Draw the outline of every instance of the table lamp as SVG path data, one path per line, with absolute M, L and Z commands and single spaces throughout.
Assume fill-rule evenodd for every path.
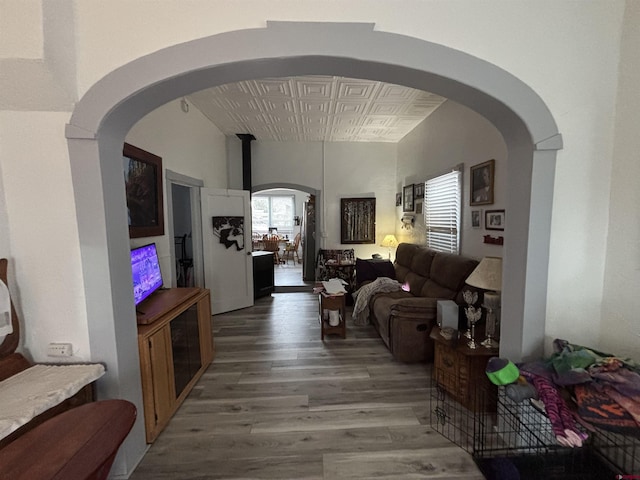
M 394 248 L 398 246 L 398 242 L 395 236 L 396 235 L 391 234 L 385 236 L 380 246 L 387 247 L 388 249 L 388 257 L 390 261 L 390 254 L 391 248 Z
M 468 285 L 487 290 L 484 294 L 483 305 L 487 309 L 486 332 L 486 339 L 480 344 L 488 348 L 497 348 L 500 344 L 494 339 L 497 335 L 497 325 L 496 312 L 500 307 L 500 292 L 502 288 L 502 257 L 484 257 L 466 281 Z

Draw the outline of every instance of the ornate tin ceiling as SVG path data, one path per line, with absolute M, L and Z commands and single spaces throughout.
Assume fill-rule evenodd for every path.
M 398 142 L 447 99 L 431 93 L 401 86 L 365 80 L 328 76 L 306 76 L 302 77 L 268 78 L 223 85 L 195 93 L 187 98 L 225 134 L 251 133 L 259 140 L 298 141 Z

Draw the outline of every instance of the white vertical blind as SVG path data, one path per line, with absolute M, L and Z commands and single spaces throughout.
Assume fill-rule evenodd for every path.
M 459 254 L 459 233 L 461 206 L 461 171 L 456 170 L 429 180 L 425 183 L 424 214 L 425 220 L 427 245 L 435 250 Z

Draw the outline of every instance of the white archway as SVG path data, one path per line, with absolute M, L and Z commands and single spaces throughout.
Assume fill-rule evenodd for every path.
M 322 225 L 322 210 L 321 206 L 323 201 L 323 195 L 322 191 L 305 185 L 281 182 L 253 185 L 251 189 L 252 193 L 260 192 L 260 191 L 272 189 L 279 189 L 281 188 L 295 190 L 307 193 L 315 196 L 316 205 L 315 214 L 316 231 L 319 231 L 319 226 Z M 318 248 L 322 248 L 319 235 L 318 234 L 313 243 L 315 252 Z M 305 256 L 302 262 L 307 262 L 311 261 L 311 258 Z M 312 258 L 315 259 L 315 254 L 312 254 Z M 307 272 L 311 275 L 311 270 Z
M 548 251 L 556 151 L 563 145 L 555 122 L 543 101 L 524 83 L 498 67 L 459 51 L 403 35 L 374 31 L 373 24 L 270 22 L 266 28 L 229 32 L 173 46 L 128 63 L 97 82 L 78 103 L 66 131 L 68 141 L 76 205 L 86 297 L 91 356 L 106 363 L 108 371 L 100 391 L 102 396 L 128 398 L 141 407 L 135 316 L 129 278 L 128 242 L 121 165 L 121 152 L 125 136 L 134 123 L 154 109 L 174 99 L 211 86 L 254 78 L 322 74 L 377 80 L 434 92 L 471 108 L 492 122 L 502 134 L 508 149 L 509 181 L 507 196 L 510 222 L 504 250 L 503 343 L 501 354 L 516 359 L 542 354 L 546 300 Z M 129 470 L 145 449 L 140 421 L 124 447 Z

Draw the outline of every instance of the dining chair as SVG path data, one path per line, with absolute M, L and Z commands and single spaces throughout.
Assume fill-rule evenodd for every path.
M 282 261 L 280 257 L 280 238 L 276 235 L 268 235 L 263 238 L 264 250 L 267 251 L 273 252 L 274 256 L 274 264 L 279 265 Z
M 288 263 L 289 258 L 292 258 L 295 264 L 297 258 L 298 263 L 300 263 L 300 259 L 298 250 L 301 239 L 301 235 L 299 232 L 294 238 L 293 244 L 289 244 L 285 247 L 283 256 L 285 261 L 283 262 Z

